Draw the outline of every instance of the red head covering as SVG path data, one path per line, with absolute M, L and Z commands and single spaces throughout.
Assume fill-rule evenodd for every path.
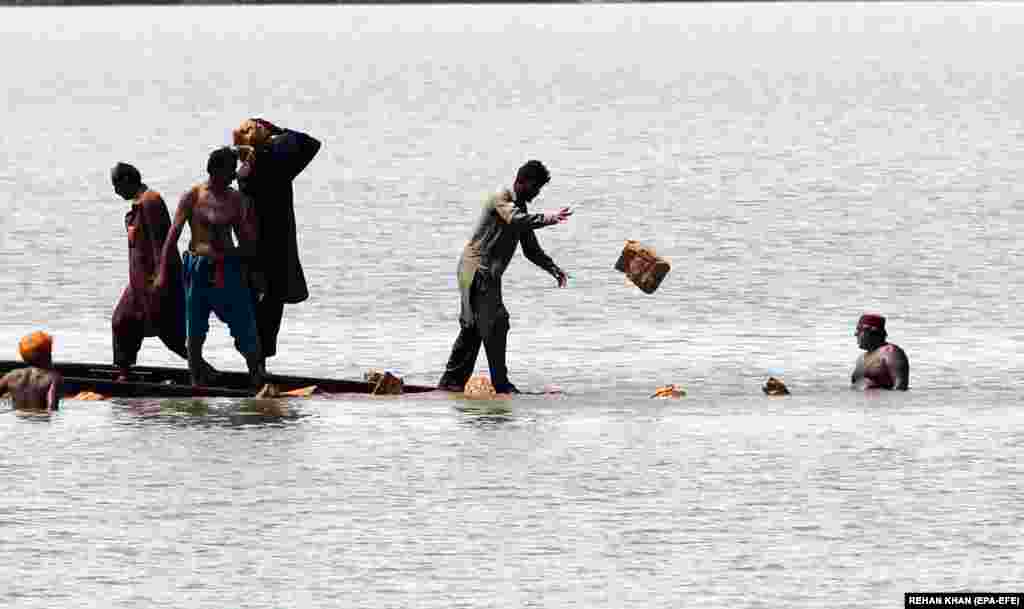
M 860 317 L 857 326 L 857 331 L 868 330 L 881 331 L 885 331 L 885 317 L 878 314 L 865 314 Z
M 23 360 L 31 365 L 48 365 L 51 360 L 53 340 L 51 336 L 44 332 L 40 331 L 36 331 L 22 338 L 19 344 L 19 352 Z

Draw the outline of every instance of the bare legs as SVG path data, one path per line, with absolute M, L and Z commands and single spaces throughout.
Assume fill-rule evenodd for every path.
M 210 364 L 203 359 L 202 351 L 205 340 L 205 336 L 188 337 L 188 363 L 191 381 L 194 386 L 206 385 L 218 374 Z M 261 387 L 264 383 L 265 371 L 262 364 L 262 357 L 258 353 L 254 354 L 244 354 L 253 387 Z

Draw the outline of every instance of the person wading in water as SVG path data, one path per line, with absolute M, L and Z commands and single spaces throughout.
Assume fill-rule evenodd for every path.
M 573 212 L 566 206 L 555 212 L 530 214 L 527 206 L 550 180 L 550 173 L 540 161 L 530 160 L 519 169 L 512 190 L 506 189 L 488 198 L 470 241 L 464 248 L 458 264 L 458 282 L 461 295 L 460 332 L 454 343 L 445 371 L 438 384 L 439 389 L 462 392 L 473 371 L 482 342 L 486 352 L 492 383 L 497 393 L 520 393 L 509 380 L 506 363 L 507 334 L 509 330 L 509 314 L 502 301 L 502 276 L 520 242 L 527 259 L 553 276 L 561 288 L 566 286 L 568 276 L 542 249 L 534 233 L 535 229 L 566 222 Z
M 858 357 L 851 378 L 852 387 L 859 389 L 869 389 L 873 388 L 907 390 L 909 385 L 909 361 L 904 351 L 896 345 L 886 342 L 885 317 L 875 314 L 864 314 L 859 319 L 855 333 L 859 347 L 866 352 Z
M 60 400 L 62 377 L 53 367 L 52 358 L 52 337 L 45 332 L 37 331 L 22 338 L 19 344 L 19 352 L 22 358 L 30 366 L 9 372 L 0 378 L 0 397 L 10 393 L 15 410 L 46 411 L 54 411 L 58 409 Z

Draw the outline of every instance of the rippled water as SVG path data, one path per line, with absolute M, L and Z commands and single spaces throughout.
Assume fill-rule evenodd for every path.
M 55 333 L 58 360 L 109 361 L 109 315 L 127 276 L 122 203 L 111 193 L 106 172 L 116 160 L 134 161 L 170 204 L 203 173 L 206 154 L 245 116 L 260 114 L 323 139 L 324 149 L 296 184 L 300 244 L 312 300 L 287 309 L 275 371 L 354 377 L 369 367 L 394 366 L 412 383 L 436 381 L 458 327 L 454 266 L 484 193 L 506 182 L 525 158 L 542 158 L 555 175 L 535 209 L 578 203 L 572 223 L 539 234 L 547 251 L 574 276 L 566 291 L 520 257 L 507 274 L 512 379 L 521 386 L 560 385 L 562 398 L 523 397 L 484 406 L 449 397 L 293 400 L 283 410 L 249 401 L 70 402 L 52 419 L 0 415 L 5 493 L 0 500 L 0 604 L 21 607 L 265 607 L 269 606 L 524 607 L 824 606 L 831 599 L 895 606 L 912 590 L 1018 590 L 1024 574 L 1019 496 L 1024 435 L 1018 424 L 1023 326 L 1020 321 L 1024 63 L 1011 50 L 1024 30 L 1024 8 L 1012 5 L 726 5 L 0 9 L 7 119 L 0 131 L 0 345 L 40 327 Z M 880 310 L 911 359 L 911 392 L 877 395 L 845 390 L 857 350 L 851 327 L 863 310 Z M 611 268 L 625 238 L 645 240 L 674 263 L 659 292 L 644 296 Z M 221 367 L 242 368 L 226 331 L 214 323 L 208 354 Z M 767 400 L 757 389 L 768 374 L 782 374 L 795 395 Z M 645 399 L 655 384 L 683 383 L 690 395 L 672 403 Z M 178 364 L 154 339 L 142 348 L 143 363 Z

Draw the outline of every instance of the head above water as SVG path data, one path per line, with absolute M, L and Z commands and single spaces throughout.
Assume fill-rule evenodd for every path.
M 550 180 L 550 174 L 547 168 L 539 160 L 531 160 L 526 163 L 518 170 L 514 186 L 516 200 L 526 202 L 532 201 L 538 195 L 540 191 Z
M 868 313 L 862 315 L 858 321 L 855 332 L 858 342 L 859 347 L 866 350 L 872 350 L 885 343 L 887 336 L 887 332 L 885 328 L 885 317 L 879 314 Z
M 236 152 L 229 147 L 222 147 L 215 150 L 210 153 L 207 165 L 207 171 L 211 180 L 219 183 L 223 186 L 229 185 L 237 176 L 237 170 L 238 156 Z
M 19 344 L 19 353 L 23 360 L 30 365 L 38 367 L 50 367 L 52 364 L 52 347 L 53 341 L 51 336 L 45 332 L 41 331 L 36 331 L 22 338 Z
M 134 198 L 142 184 L 141 174 L 137 168 L 127 163 L 119 162 L 111 169 L 111 179 L 115 192 L 124 199 L 129 200 Z

